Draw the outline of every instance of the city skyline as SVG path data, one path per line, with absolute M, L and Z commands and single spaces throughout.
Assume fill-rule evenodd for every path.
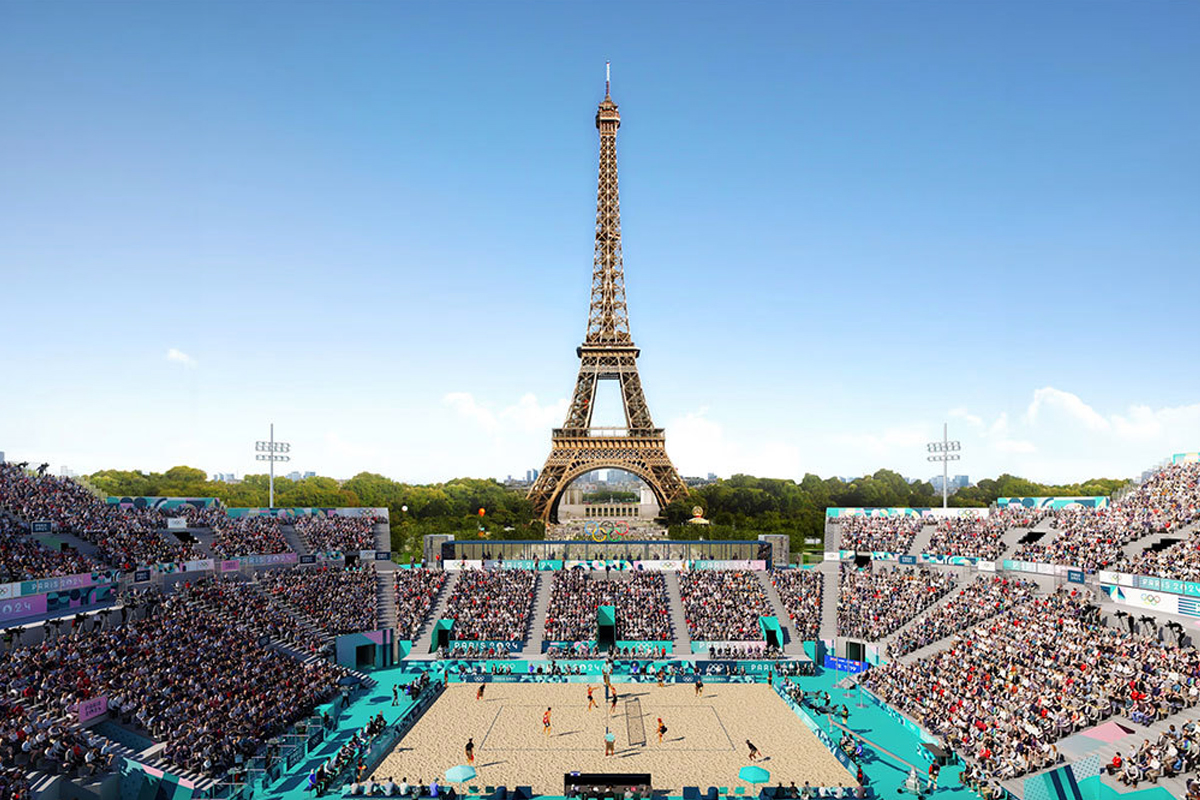
M 0 447 L 10 457 L 86 473 L 105 468 L 257 473 L 252 446 L 272 421 L 308 470 L 344 477 L 366 470 L 413 482 L 519 474 L 542 465 L 549 430 L 563 423 L 587 308 L 595 202 L 594 104 L 603 96 L 604 61 L 613 61 L 613 97 L 620 105 L 624 252 L 632 330 L 648 400 L 681 474 L 860 475 L 882 468 L 923 476 L 926 446 L 948 421 L 970 476 L 1011 473 L 1048 483 L 1133 475 L 1176 452 L 1200 450 L 1200 378 L 1191 369 L 1198 338 L 1169 302 L 1200 290 L 1192 255 L 1200 249 L 1200 171 L 1194 154 L 1200 113 L 1189 99 L 1200 56 L 1191 45 L 1200 10 L 1179 4 L 1015 6 L 873 5 L 870 15 L 834 6 L 750 7 L 736 18 L 709 4 L 682 20 L 663 7 L 611 4 L 629 23 L 614 39 L 596 34 L 590 9 L 466 8 L 452 20 L 423 7 L 303 5 L 283 17 L 277 7 L 137 6 L 129 15 L 72 3 L 4 6 L 0 83 L 13 123 L 0 133 L 0 173 L 11 188 L 1 200 L 8 347 L 0 349 Z

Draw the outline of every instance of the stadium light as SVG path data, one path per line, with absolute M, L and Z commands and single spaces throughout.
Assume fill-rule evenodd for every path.
M 928 456 L 927 460 L 931 462 L 941 461 L 943 465 L 943 484 L 942 488 L 944 509 L 948 507 L 948 462 L 960 460 L 960 456 L 957 451 L 961 450 L 961 445 L 959 441 L 952 441 L 948 439 L 948 424 L 944 422 L 943 431 L 943 440 L 939 442 L 932 442 L 927 444 L 927 451 L 934 454 Z
M 273 490 L 274 472 L 274 462 L 290 462 L 290 456 L 286 455 L 290 450 L 290 444 L 274 441 L 273 423 L 270 423 L 270 441 L 256 441 L 256 460 L 270 462 L 269 479 L 269 507 L 274 508 L 274 494 Z

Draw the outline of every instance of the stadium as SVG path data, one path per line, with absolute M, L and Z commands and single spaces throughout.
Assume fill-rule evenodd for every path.
M 1021 493 L 950 505 L 948 465 L 959 449 L 946 433 L 921 457 L 941 463 L 941 496 L 892 472 L 898 500 L 873 506 L 829 502 L 829 482 L 859 490 L 872 478 L 820 481 L 803 502 L 775 502 L 764 487 L 797 489 L 791 479 L 686 479 L 668 456 L 667 429 L 655 424 L 643 390 L 626 301 L 616 150 L 621 117 L 608 76 L 594 116 L 599 156 L 594 254 L 585 336 L 574 350 L 579 371 L 544 463 L 524 481 L 482 481 L 484 496 L 405 486 L 367 472 L 345 481 L 294 479 L 296 502 L 277 501 L 275 469 L 289 451 L 272 433 L 254 452 L 271 472 L 240 481 L 194 480 L 223 497 L 148 488 L 145 473 L 54 475 L 48 453 L 20 444 L 19 459 L 0 460 L 0 800 L 306 800 L 339 796 L 488 800 L 710 800 L 929 797 L 993 800 L 1200 800 L 1200 455 L 1187 440 L 1134 480 L 1112 481 L 1112 491 Z M 359 366 L 342 346 L 329 369 L 270 369 L 290 394 L 323 395 L 321 416 L 368 416 L 390 367 Z M 252 292 L 207 303 L 148 281 L 145 296 L 189 311 L 242 303 Z M 728 525 L 703 504 L 739 491 L 761 506 L 756 525 L 723 511 Z M 253 366 L 195 380 L 237 394 L 267 359 L 254 351 Z M 359 308 L 363 296 L 384 291 L 365 281 L 349 292 L 359 333 L 392 323 Z M 609 426 L 592 415 L 601 383 L 617 390 L 621 419 Z M 974 309 L 1010 309 L 1026 301 L 1016 278 Z M 873 363 L 853 390 L 883 397 L 894 379 Z M 677 392 L 722 393 L 738 355 L 713 381 L 676 382 Z M 120 394 L 138 398 L 161 381 L 130 367 Z M 892 278 L 842 302 L 893 305 Z M 438 310 L 445 328 L 469 327 L 481 308 Z M 514 419 L 478 405 L 467 409 L 496 430 Z M 1080 282 L 1056 302 L 1085 304 L 1095 282 Z M 933 384 L 948 370 L 940 366 L 894 383 Z M 620 484 L 581 489 L 598 470 L 622 476 Z M 171 348 L 168 361 L 192 372 L 198 360 Z M 706 100 L 697 128 L 727 115 Z M 1125 428 L 1167 428 L 1147 412 Z M 154 438 L 149 425 L 104 441 Z M 397 427 L 425 425 L 416 412 L 388 420 Z M 711 344 L 710 319 L 685 319 Z M 179 466 L 161 486 L 192 486 Z M 507 146 L 535 182 L 534 160 Z M 155 30 L 156 48 L 188 51 Z M 263 154 L 290 147 L 280 136 L 261 145 Z M 298 291 L 279 302 L 281 314 L 302 302 Z M 30 396 L 57 395 L 30 378 Z M 1005 439 L 1010 452 L 1027 452 L 1032 443 Z M 219 428 L 196 422 L 191 441 Z M 62 391 L 81 405 L 97 395 Z M 710 293 L 699 278 L 687 294 Z M 89 390 L 93 374 L 70 377 Z M 1087 433 L 1115 425 L 1099 417 Z M 172 406 L 172 429 L 187 415 Z
M 1196 608 L 1200 455 L 1183 452 L 1116 497 L 1002 498 L 992 509 L 830 508 L 823 562 L 791 564 L 785 541 L 500 541 L 427 537 L 424 562 L 396 563 L 388 549 L 387 508 L 225 508 L 202 498 L 99 498 L 83 484 L 9 463 L 0 468 L 3 550 L 2 756 L 5 798 L 286 798 L 414 792 L 463 797 L 695 797 L 804 796 L 863 797 L 929 793 L 935 768 L 938 794 L 967 797 L 1127 796 L 1150 799 L 1185 796 L 1198 767 Z

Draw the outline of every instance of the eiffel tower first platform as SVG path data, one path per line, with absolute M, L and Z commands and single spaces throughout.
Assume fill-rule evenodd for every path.
M 687 493 L 686 486 L 666 453 L 664 429 L 655 427 L 641 387 L 637 366 L 639 349 L 634 346 L 630 332 L 625 292 L 621 242 L 616 143 L 620 117 L 606 79 L 606 93 L 595 118 L 600 140 L 600 153 L 595 244 L 589 317 L 585 342 L 576 350 L 581 362 L 576 384 L 564 426 L 553 430 L 551 453 L 528 494 L 538 518 L 556 523 L 560 495 L 575 479 L 594 469 L 615 468 L 635 474 L 650 487 L 661 507 Z M 601 428 L 591 426 L 597 383 L 605 379 L 619 382 L 626 428 Z

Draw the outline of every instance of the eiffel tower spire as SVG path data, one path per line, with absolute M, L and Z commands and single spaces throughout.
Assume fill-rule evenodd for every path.
M 600 153 L 592 289 L 586 341 L 586 345 L 615 344 L 631 344 L 631 339 L 626 301 L 621 243 L 620 213 L 616 143 L 617 132 L 620 126 L 620 117 L 617 104 L 611 98 L 607 63 L 606 65 L 606 94 L 597 111 L 595 121 L 600 137 Z
M 529 493 L 536 515 L 548 521 L 556 521 L 559 496 L 572 481 L 594 468 L 618 468 L 635 474 L 651 488 L 661 507 L 688 491 L 665 451 L 664 429 L 655 428 L 641 386 L 636 362 L 640 353 L 630 335 L 622 258 L 616 144 L 620 120 L 617 104 L 611 99 L 611 84 L 606 66 L 606 93 L 598 108 L 595 120 L 600 140 L 600 152 L 594 256 L 588 324 L 584 343 L 577 348 L 581 366 L 564 426 L 552 432 L 552 452 Z M 626 426 L 622 428 L 596 428 L 591 425 L 597 383 L 601 380 L 616 380 L 620 385 Z

